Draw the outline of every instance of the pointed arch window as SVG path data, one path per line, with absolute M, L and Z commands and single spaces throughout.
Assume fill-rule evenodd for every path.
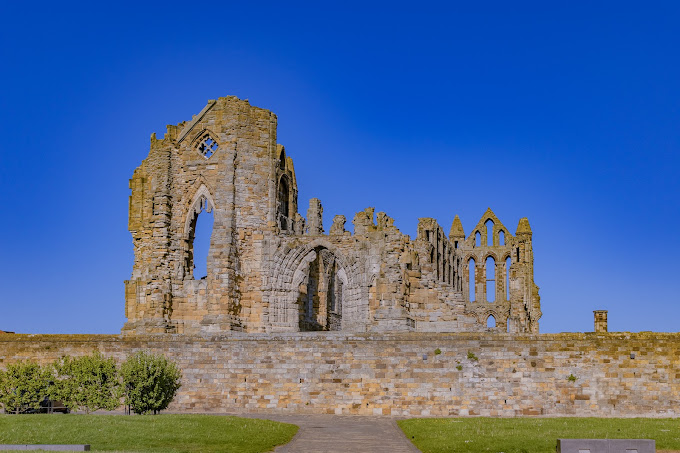
M 493 315 L 489 315 L 487 318 L 486 324 L 487 328 L 495 328 L 496 326 L 496 320 L 494 316 Z
M 510 300 L 510 275 L 511 259 L 509 256 L 506 260 L 505 279 L 506 300 Z
M 468 263 L 469 275 L 469 301 L 473 303 L 476 299 L 475 288 L 476 278 L 475 280 L 476 269 L 476 265 L 475 260 L 471 258 Z
M 494 222 L 490 219 L 489 219 L 485 222 L 487 241 L 487 246 L 493 246 L 494 244 L 493 231 L 494 233 Z
M 485 266 L 486 278 L 486 302 L 495 302 L 496 283 L 495 278 L 495 259 L 489 255 L 486 260 Z
M 280 229 L 283 230 L 288 230 L 290 222 L 289 219 L 289 185 L 287 176 L 282 176 L 279 183 L 278 193 L 277 200 L 277 217 Z
M 208 260 L 214 220 L 212 204 L 205 195 L 200 195 L 194 204 L 192 209 L 188 212 L 187 239 L 187 244 L 185 262 L 185 268 L 187 273 L 197 280 L 206 278 L 208 274 Z

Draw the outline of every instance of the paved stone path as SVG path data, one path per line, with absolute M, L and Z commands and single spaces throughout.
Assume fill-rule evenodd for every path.
M 267 419 L 299 425 L 300 429 L 291 442 L 275 449 L 276 453 L 395 453 L 416 453 L 420 451 L 409 441 L 398 427 L 395 419 L 386 417 L 346 416 L 320 415 L 245 415 L 250 417 Z

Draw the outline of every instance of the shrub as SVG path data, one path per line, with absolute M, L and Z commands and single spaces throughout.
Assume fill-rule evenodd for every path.
M 567 378 L 567 380 L 571 382 L 575 382 L 578 378 L 572 374 L 570 374 Z
M 169 406 L 181 384 L 181 372 L 176 364 L 162 355 L 156 355 L 142 351 L 130 357 L 124 362 L 121 368 L 125 398 L 125 404 L 129 405 L 132 411 L 139 414 L 147 414 L 151 412 L 155 414 Z
M 11 412 L 17 413 L 32 409 L 39 409 L 41 402 L 50 395 L 50 386 L 53 379 L 53 373 L 51 367 L 43 367 L 34 362 L 20 362 L 8 365 L 6 372 L 0 370 L 0 401 L 6 413 Z
M 440 355 L 441 353 L 442 352 L 440 348 L 436 348 L 434 352 L 435 355 Z
M 469 351 L 468 350 L 467 357 L 468 359 L 474 361 L 478 361 L 478 358 L 473 352 Z
M 54 398 L 63 402 L 69 409 L 84 410 L 88 413 L 99 409 L 112 410 L 120 406 L 121 388 L 115 361 L 111 358 L 106 360 L 98 350 L 91 355 L 78 357 L 64 357 L 54 365 L 57 377 L 53 393 Z

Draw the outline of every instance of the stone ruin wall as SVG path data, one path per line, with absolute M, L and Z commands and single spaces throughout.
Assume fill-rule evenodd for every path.
M 179 363 L 183 373 L 182 386 L 170 410 L 186 412 L 236 413 L 242 412 L 422 416 L 527 416 L 680 417 L 680 334 L 647 333 L 527 334 L 483 333 L 373 333 L 353 334 L 329 333 L 231 334 L 227 336 L 195 337 L 184 335 L 22 335 L 0 334 L 0 369 L 10 363 L 28 359 L 48 363 L 66 355 L 88 354 L 96 349 L 122 363 L 127 355 L 142 349 L 164 354 Z
M 311 199 L 306 219 L 298 213 L 296 178 L 292 160 L 276 141 L 276 115 L 231 96 L 212 101 L 190 121 L 168 126 L 163 139 L 152 135 L 149 155 L 132 175 L 129 224 L 136 258 L 131 279 L 125 282 L 127 322 L 123 331 L 129 334 L 162 333 L 213 334 L 230 331 L 261 332 L 324 331 L 467 331 L 538 332 L 540 300 L 533 278 L 532 234 L 527 220 L 522 218 L 514 237 L 489 208 L 468 238 L 457 216 L 447 237 L 435 219 L 420 219 L 415 240 L 401 233 L 386 214 L 369 208 L 354 215 L 354 234 L 345 230 L 346 218 L 337 214 L 327 235 L 323 229 L 323 209 L 319 200 Z M 203 279 L 193 278 L 193 241 L 197 216 L 204 211 L 213 212 L 214 222 L 208 259 L 208 275 Z M 474 268 L 475 299 L 470 298 L 470 267 Z M 494 299 L 485 293 L 490 281 L 495 285 Z M 496 326 L 487 328 L 491 316 Z

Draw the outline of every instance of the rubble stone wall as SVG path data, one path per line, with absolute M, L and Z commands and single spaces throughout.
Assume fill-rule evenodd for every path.
M 183 372 L 183 386 L 170 409 L 191 412 L 237 412 L 343 414 L 420 416 L 615 416 L 680 417 L 680 333 L 503 334 L 495 333 L 373 333 L 311 332 L 306 333 L 256 334 L 232 333 L 228 336 L 203 337 L 180 335 L 117 336 L 95 335 L 32 335 L 0 334 L 0 368 L 19 360 L 37 360 L 46 364 L 64 355 L 87 354 L 96 349 L 120 361 L 134 351 L 144 349 L 163 354 L 178 362 Z

